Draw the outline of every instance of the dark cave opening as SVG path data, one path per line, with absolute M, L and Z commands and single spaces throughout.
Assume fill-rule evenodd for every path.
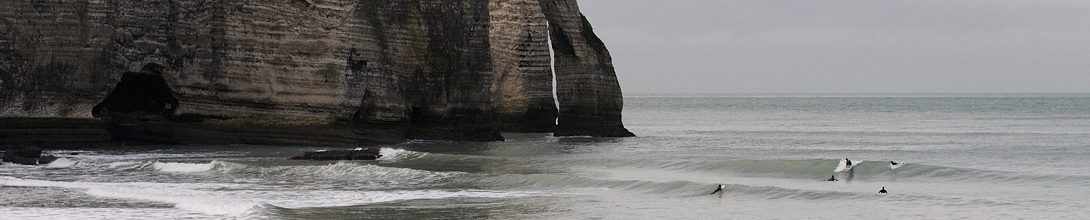
M 425 120 L 425 113 L 420 106 L 414 106 L 412 108 L 411 106 L 410 119 L 410 126 L 413 127 L 423 127 L 427 120 Z
M 161 75 L 149 73 L 143 72 L 129 72 L 124 74 L 113 90 L 107 96 L 103 101 L 95 106 L 92 111 L 92 115 L 96 118 L 106 116 L 122 114 L 135 115 L 156 115 L 168 118 L 172 117 L 178 106 L 178 101 L 173 96 L 173 92 L 167 84 Z

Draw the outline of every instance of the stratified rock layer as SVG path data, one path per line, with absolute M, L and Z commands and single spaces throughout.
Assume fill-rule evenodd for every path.
M 620 92 L 606 51 L 571 1 L 499 0 L 486 1 L 452 0 L 381 1 L 329 0 L 248 1 L 211 0 L 84 1 L 0 0 L 0 70 L 0 117 L 17 118 L 103 119 L 114 140 L 166 143 L 344 145 L 395 143 L 408 139 L 485 141 L 502 140 L 498 130 L 528 132 L 552 131 L 558 113 L 551 98 L 548 52 L 544 20 L 552 21 L 554 49 L 558 49 L 557 76 L 561 105 L 558 135 L 612 136 L 620 125 Z
M 557 95 L 560 104 L 558 124 L 554 136 L 577 136 L 620 137 L 635 136 L 625 128 L 621 121 L 621 112 L 623 105 L 623 98 L 610 55 L 603 42 L 595 35 L 589 22 L 579 11 L 576 0 L 540 0 L 542 10 L 548 19 L 554 54 L 555 64 Z
M 493 72 L 494 80 L 492 87 L 492 104 L 497 124 L 503 131 L 522 132 L 551 132 L 556 128 L 557 108 L 553 97 L 551 60 L 548 41 L 548 23 L 537 0 L 492 0 L 490 4 L 491 25 L 490 30 L 490 39 L 494 68 Z

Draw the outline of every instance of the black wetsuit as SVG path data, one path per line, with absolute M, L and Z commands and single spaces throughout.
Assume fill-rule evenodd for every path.
M 710 194 L 714 194 L 719 192 L 723 190 L 724 189 L 724 185 L 719 185 L 717 189 Z

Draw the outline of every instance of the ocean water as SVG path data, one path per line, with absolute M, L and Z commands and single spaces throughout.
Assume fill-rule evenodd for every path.
M 46 152 L 67 157 L 47 166 L 0 165 L 0 219 L 587 219 L 1084 219 L 1090 217 L 1090 110 L 1090 94 L 880 95 L 627 95 L 625 100 L 624 123 L 638 138 L 556 138 L 546 134 L 505 134 L 509 141 L 485 143 L 418 141 L 381 147 L 385 157 L 377 161 L 290 161 L 285 158 L 320 149 L 351 149 L 305 146 L 147 146 L 116 149 L 50 150 Z M 845 157 L 857 164 L 848 172 L 833 172 Z M 725 185 L 724 193 L 710 194 L 719 183 Z M 891 170 L 889 161 L 899 162 L 905 165 Z M 832 175 L 841 181 L 825 182 Z M 883 186 L 889 193 L 877 193 Z

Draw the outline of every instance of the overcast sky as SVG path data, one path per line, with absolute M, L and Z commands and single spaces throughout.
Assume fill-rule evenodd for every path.
M 700 93 L 1083 93 L 1090 93 L 1090 0 L 1044 1 L 969 0 L 963 1 L 930 0 L 883 1 L 865 0 L 811 1 L 641 0 L 579 0 L 580 7 L 610 51 L 624 93 L 656 93 L 677 92 Z

